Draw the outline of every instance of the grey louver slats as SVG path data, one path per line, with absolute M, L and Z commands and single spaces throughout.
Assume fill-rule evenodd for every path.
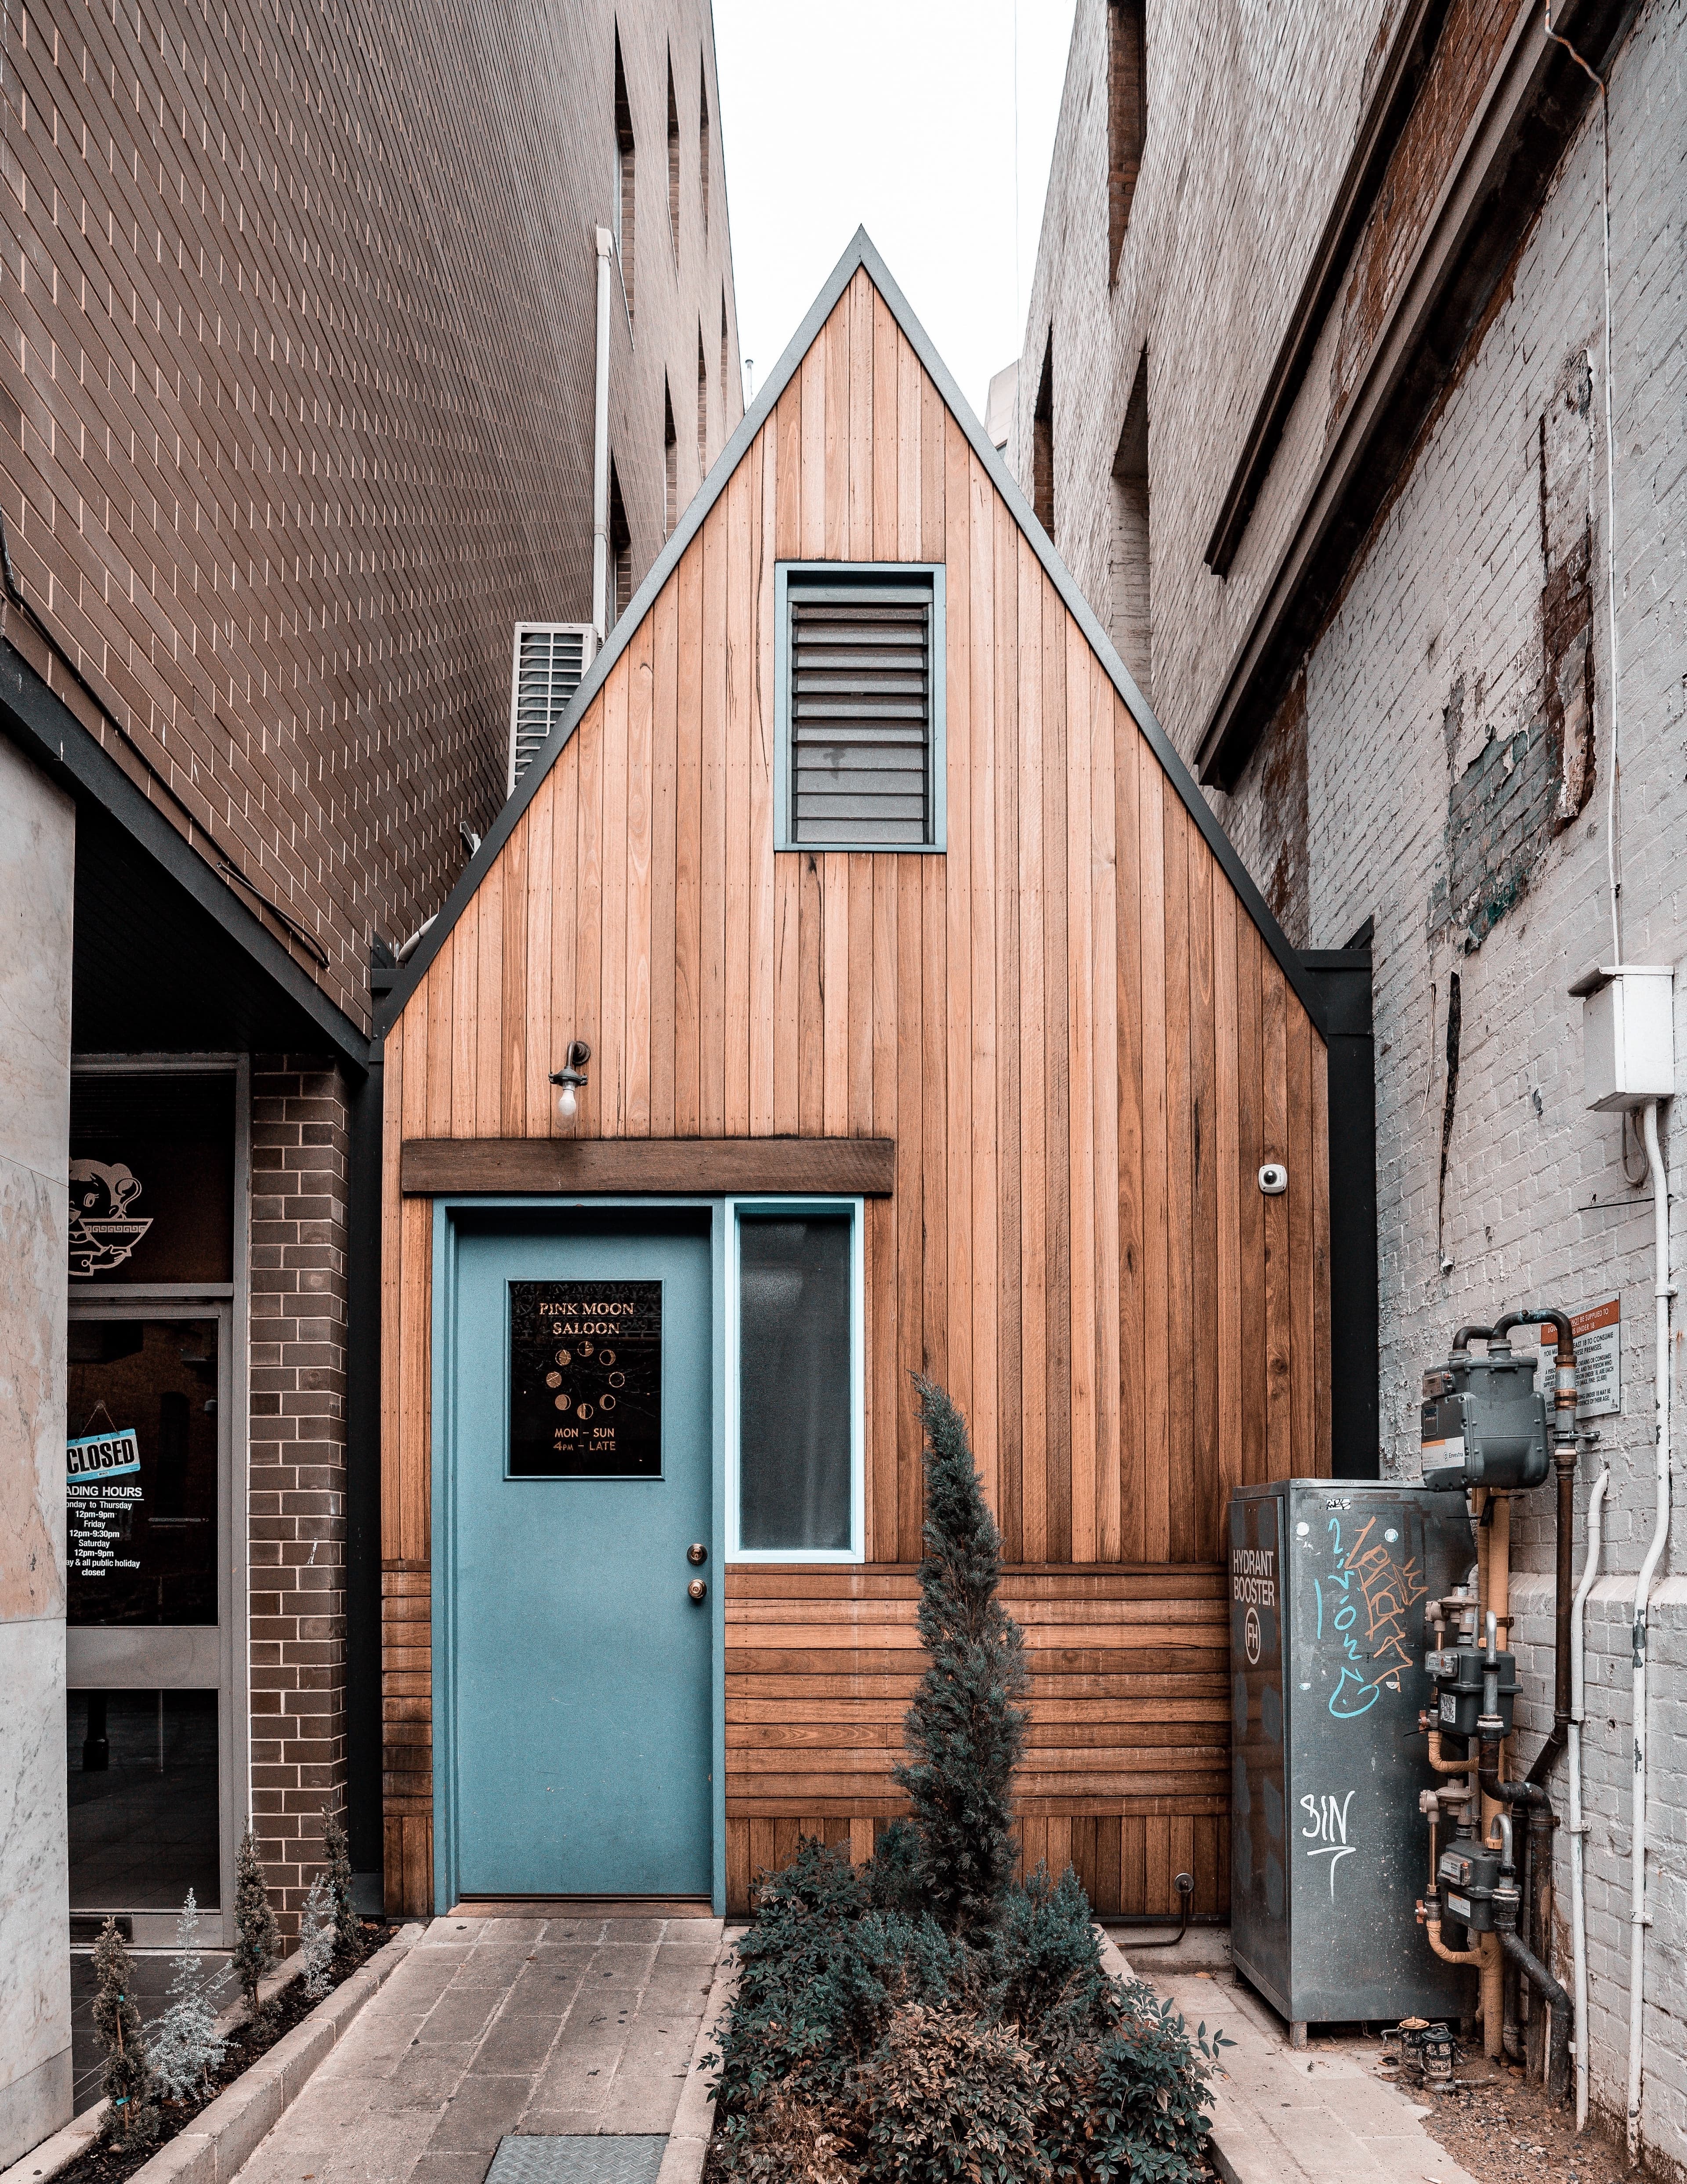
M 591 662 L 593 632 L 589 625 L 519 624 L 516 627 L 508 788 L 512 793 L 556 724 L 560 721 Z
M 921 845 L 931 839 L 931 656 L 933 589 L 931 579 L 845 582 L 793 576 L 789 582 L 790 765 L 791 826 L 793 841 L 815 844 Z

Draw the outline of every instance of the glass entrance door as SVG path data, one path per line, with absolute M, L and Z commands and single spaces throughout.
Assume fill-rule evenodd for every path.
M 231 1940 L 233 1799 L 229 1693 L 231 1681 L 231 1304 L 222 1300 L 162 1299 L 133 1292 L 121 1300 L 74 1301 L 70 1309 L 66 1462 L 67 1531 L 67 1764 L 70 1905 L 73 1929 L 114 1913 L 127 1919 L 137 1944 L 167 1942 L 187 1889 Z

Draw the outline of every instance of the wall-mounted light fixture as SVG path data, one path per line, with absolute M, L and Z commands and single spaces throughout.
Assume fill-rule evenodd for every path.
M 578 1112 L 576 1091 L 587 1085 L 586 1065 L 589 1062 L 591 1050 L 587 1043 L 576 1039 L 569 1045 L 564 1066 L 560 1071 L 551 1073 L 549 1081 L 557 1088 L 557 1111 L 559 1117 L 563 1123 L 572 1123 Z

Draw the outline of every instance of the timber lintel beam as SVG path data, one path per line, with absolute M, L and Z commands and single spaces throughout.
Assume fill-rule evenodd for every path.
M 426 1196 L 464 1194 L 568 1195 L 581 1193 L 687 1195 L 764 1192 L 890 1196 L 894 1188 L 896 1144 L 891 1139 L 758 1137 L 730 1139 L 417 1139 L 403 1141 L 399 1185 L 404 1195 Z

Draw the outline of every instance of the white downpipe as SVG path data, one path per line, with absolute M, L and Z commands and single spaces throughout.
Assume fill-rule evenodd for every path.
M 1585 1821 L 1583 1807 L 1582 1726 L 1584 1718 L 1585 1605 L 1597 1577 L 1602 1544 L 1602 1510 L 1610 1478 L 1608 1467 L 1602 1469 L 1593 1487 L 1587 1509 L 1585 1564 L 1575 1596 L 1571 1629 L 1571 1710 L 1567 1736 L 1568 1825 L 1572 1912 L 1576 2074 L 1576 2128 L 1579 2133 L 1585 2126 L 1589 2100 L 1590 2042 L 1587 2028 L 1588 1999 L 1584 1876 Z
M 593 617 L 598 645 L 601 646 L 606 635 L 609 569 L 609 415 L 610 322 L 614 239 L 610 231 L 600 226 L 595 231 L 597 265 L 594 433 L 593 585 Z
M 1630 2162 L 1638 2161 L 1640 2142 L 1645 1912 L 1646 1783 L 1646 1665 L 1648 1607 L 1652 1583 L 1668 1539 L 1670 1519 L 1670 1277 L 1668 1180 L 1660 1150 L 1657 1127 L 1658 1101 L 1651 1099 L 1642 1109 L 1642 1127 L 1654 1196 L 1656 1329 L 1655 1396 L 1656 1513 L 1652 1539 L 1636 1579 L 1634 1599 L 1632 1719 L 1634 1741 L 1627 2141 Z

